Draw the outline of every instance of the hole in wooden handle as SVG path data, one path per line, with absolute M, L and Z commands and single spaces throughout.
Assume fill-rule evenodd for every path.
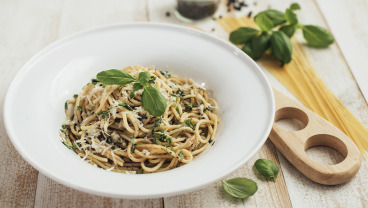
M 346 144 L 343 141 L 336 137 L 328 134 L 319 134 L 311 137 L 306 141 L 305 146 L 305 150 L 309 149 L 310 147 L 317 146 L 325 146 L 330 147 L 338 151 L 344 158 L 345 159 L 347 155 L 348 151 Z
M 285 107 L 276 111 L 275 116 L 275 123 L 282 128 L 289 131 L 298 131 L 304 129 L 308 124 L 309 120 L 307 114 L 301 110 L 297 108 L 291 107 Z M 288 123 L 285 126 L 284 123 Z

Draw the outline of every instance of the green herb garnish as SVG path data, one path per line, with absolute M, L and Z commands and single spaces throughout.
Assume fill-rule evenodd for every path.
M 74 145 L 65 141 L 64 139 L 62 142 L 68 149 L 74 149 L 78 147 L 74 144 Z
M 78 95 L 79 94 L 75 94 L 73 95 L 74 99 L 77 99 Z
M 188 119 L 184 122 L 186 123 L 180 122 L 178 123 L 181 124 L 187 127 L 189 127 L 193 129 L 195 129 L 196 124 L 192 123 L 192 118 Z
M 184 159 L 183 149 L 180 149 L 179 157 L 182 159 Z
M 179 90 L 173 91 L 173 94 L 170 96 L 176 97 L 180 97 L 178 98 L 184 99 L 185 94 L 183 90 L 181 89 L 177 89 Z
M 137 144 L 134 144 L 134 142 L 135 138 L 133 137 L 131 141 L 132 146 L 131 147 L 131 153 L 135 153 L 134 152 L 136 148 Z
M 208 107 L 207 107 L 203 110 L 204 114 L 207 110 L 211 112 L 213 111 Z
M 169 77 L 170 79 L 171 75 L 168 71 L 160 71 L 160 72 L 164 77 L 168 79 Z
M 118 104 L 118 105 L 123 107 L 131 111 L 133 110 L 133 108 L 127 104 L 127 103 L 123 101 L 122 104 Z
M 185 108 L 186 113 L 187 112 L 191 112 L 193 107 L 197 107 L 190 104 L 184 104 Z
M 258 189 L 257 183 L 250 179 L 242 177 L 238 177 L 226 181 L 222 180 L 222 185 L 225 192 L 230 195 L 236 198 L 243 199 L 244 199 L 255 194 Z
M 95 85 L 99 82 L 97 79 L 92 79 L 91 82 L 94 86 Z
M 259 13 L 254 17 L 254 21 L 259 26 L 260 30 L 249 27 L 241 27 L 231 33 L 228 40 L 235 44 L 245 44 L 241 49 L 253 59 L 256 60 L 260 59 L 267 50 L 269 50 L 270 54 L 283 64 L 289 63 L 292 59 L 292 47 L 290 39 L 298 29 L 301 29 L 307 44 L 313 47 L 327 47 L 334 42 L 334 38 L 329 31 L 321 27 L 312 25 L 302 25 L 299 21 L 295 12 L 295 10 L 300 10 L 300 5 L 294 2 L 290 7 L 286 9 L 285 13 L 277 10 L 266 10 Z
M 82 111 L 83 107 L 82 109 L 82 106 L 77 106 L 77 110 L 80 111 Z
M 279 172 L 279 168 L 278 167 L 273 161 L 266 159 L 259 159 L 255 162 L 254 166 L 254 170 L 257 176 L 261 179 L 267 180 L 271 180 L 276 181 L 277 176 Z
M 132 99 L 135 97 L 135 93 L 133 92 L 132 91 L 129 95 L 129 98 Z
M 65 110 L 68 110 L 68 100 L 66 101 L 64 106 Z
M 146 111 L 147 111 L 153 116 L 161 116 L 164 112 L 167 105 L 165 97 L 161 93 L 155 86 L 155 81 L 156 77 L 152 76 L 149 72 L 140 72 L 137 79 L 130 75 L 130 74 L 120 70 L 115 69 L 111 69 L 106 71 L 103 71 L 97 74 L 97 79 L 104 84 L 111 85 L 115 84 L 116 85 L 125 85 L 134 82 L 133 86 L 133 90 L 144 89 L 142 96 L 142 105 Z
M 102 115 L 105 120 L 109 115 L 111 107 L 110 109 L 103 111 L 98 112 L 97 115 Z

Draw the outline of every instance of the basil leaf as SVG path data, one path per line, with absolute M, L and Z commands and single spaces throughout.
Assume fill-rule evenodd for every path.
M 263 56 L 263 55 L 270 46 L 270 39 L 271 35 L 267 33 L 262 33 L 261 35 L 256 37 L 252 39 L 252 43 L 251 46 L 253 50 L 252 50 L 254 55 L 253 59 L 256 60 L 257 60 Z
M 283 26 L 278 30 L 283 32 L 290 38 L 291 38 L 295 32 L 296 30 L 295 25 L 287 25 Z
M 266 159 L 258 159 L 255 163 L 254 165 L 256 172 L 257 170 L 256 175 L 261 176 L 261 179 L 264 178 L 268 180 L 269 179 L 273 179 L 271 180 L 276 181 L 277 176 L 279 172 L 279 168 L 278 167 L 273 161 Z
M 271 43 L 272 55 L 278 60 L 282 63 L 282 65 L 290 62 L 292 57 L 292 46 L 289 37 L 282 32 L 280 31 L 277 31 L 273 32 L 270 39 Z
M 333 37 L 329 31 L 321 27 L 312 25 L 306 25 L 302 26 L 303 35 L 305 39 L 310 46 L 317 47 L 326 47 L 333 43 L 334 42 L 334 38 Z
M 275 26 L 282 24 L 286 22 L 284 15 L 284 13 L 280 11 L 276 10 L 268 9 L 270 10 L 266 10 L 257 14 L 254 18 L 255 22 L 259 15 L 264 14 L 272 21 L 274 27 Z
M 136 79 L 128 73 L 125 72 L 121 70 L 114 69 L 110 69 L 110 70 L 103 71 L 97 74 L 97 80 L 102 83 L 108 85 L 125 85 L 130 83 L 136 81 Z
M 134 83 L 133 86 L 133 91 L 136 91 L 141 89 L 144 87 L 139 83 Z
M 230 33 L 229 39 L 232 43 L 237 44 L 244 44 L 248 42 L 255 36 L 259 33 L 259 30 L 253 28 L 247 27 L 241 27 L 236 30 Z
M 286 21 L 290 23 L 292 25 L 294 25 L 298 23 L 298 20 L 296 15 L 293 11 L 292 9 L 286 9 L 285 16 Z
M 145 110 L 151 114 L 153 116 L 158 117 L 156 116 L 161 116 L 165 111 L 167 105 L 166 100 L 165 98 L 157 88 L 149 86 L 150 87 L 145 87 L 145 89 L 142 96 L 142 104 Z
M 147 71 L 143 72 L 140 72 L 138 78 L 138 82 L 143 86 L 145 86 L 149 80 L 151 76 L 151 74 Z
M 293 10 L 300 10 L 301 8 L 299 4 L 297 3 L 293 3 L 290 5 L 290 9 Z
M 254 59 L 255 57 L 255 55 L 252 47 L 252 43 L 249 43 L 245 45 L 241 50 L 247 54 L 250 58 Z
M 226 181 L 221 180 L 224 191 L 235 198 L 244 199 L 250 196 L 254 195 L 258 188 L 257 183 L 250 179 L 241 177 L 237 177 Z
M 259 26 L 262 31 L 266 31 L 266 32 L 271 30 L 274 26 L 273 22 L 265 15 L 267 14 L 262 13 L 261 14 L 260 13 L 256 19 L 255 17 L 255 21 L 258 26 Z
M 129 95 L 130 100 L 131 99 L 135 97 L 135 93 L 133 92 L 132 91 Z

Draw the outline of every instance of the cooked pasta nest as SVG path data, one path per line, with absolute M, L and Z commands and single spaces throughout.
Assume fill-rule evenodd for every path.
M 147 71 L 155 78 L 155 85 L 165 98 L 167 103 L 166 111 L 159 117 L 152 117 L 143 107 L 141 101 L 143 90 L 134 91 L 135 96 L 130 99 L 131 92 L 133 92 L 133 84 L 121 85 L 105 85 L 95 80 L 83 87 L 81 92 L 65 103 L 65 109 L 66 119 L 62 126 L 61 133 L 65 145 L 72 150 L 84 160 L 91 164 L 110 171 L 126 173 L 148 173 L 165 171 L 191 162 L 193 158 L 201 153 L 209 146 L 213 145 L 219 121 L 217 117 L 218 106 L 216 101 L 208 96 L 207 90 L 203 86 L 199 86 L 189 79 L 180 78 L 175 75 L 142 66 L 129 66 L 122 70 L 137 78 L 140 72 Z

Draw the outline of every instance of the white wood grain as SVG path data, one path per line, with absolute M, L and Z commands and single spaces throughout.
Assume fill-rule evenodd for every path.
M 73 189 L 57 183 L 41 174 L 39 174 L 37 187 L 37 191 L 35 201 L 35 207 L 49 207 L 56 208 L 73 207 L 80 208 L 103 207 L 115 208 L 120 207 L 163 207 L 163 200 L 161 199 L 130 200 L 126 199 L 112 198 L 99 196 L 81 192 L 77 191 Z
M 0 156 L 5 159 L 0 160 L 0 207 L 79 207 L 235 207 L 286 207 L 291 204 L 295 207 L 362 207 L 367 206 L 368 184 L 368 168 L 367 161 L 363 162 L 362 168 L 353 180 L 345 184 L 337 186 L 323 186 L 310 181 L 289 164 L 280 153 L 275 151 L 273 145 L 269 142 L 247 163 L 227 178 L 242 176 L 251 178 L 257 181 L 259 189 L 255 195 L 244 201 L 234 201 L 224 196 L 221 190 L 220 183 L 215 183 L 206 188 L 183 195 L 163 199 L 145 200 L 135 200 L 115 199 L 91 195 L 77 191 L 59 184 L 40 174 L 23 161 L 10 143 L 4 128 L 1 110 L 0 115 Z M 0 5 L 0 72 L 0 98 L 3 102 L 6 90 L 12 78 L 24 63 L 28 59 L 43 47 L 57 39 L 79 31 L 113 23 L 137 21 L 157 21 L 175 24 L 188 25 L 177 20 L 172 13 L 175 4 L 175 0 L 110 0 L 106 1 L 90 0 L 58 0 L 54 1 L 38 0 L 31 1 L 21 0 L 1 0 Z M 368 108 L 348 67 L 356 69 L 358 64 L 366 63 L 346 57 L 353 55 L 344 42 L 345 32 L 332 21 L 339 17 L 330 11 L 350 8 L 341 13 L 349 12 L 342 25 L 358 21 L 366 15 L 366 3 L 362 0 L 357 3 L 348 5 L 348 0 L 342 0 L 338 2 L 323 1 L 317 0 L 328 22 L 342 51 L 335 44 L 327 49 L 319 50 L 306 47 L 307 51 L 326 84 L 357 117 L 367 126 L 368 122 Z M 268 182 L 262 182 L 256 179 L 251 169 L 254 161 L 260 157 L 280 160 L 282 174 L 276 183 Z M 305 23 L 318 24 L 325 27 L 322 17 L 316 4 L 312 1 L 299 1 L 302 7 L 299 17 L 301 22 Z M 251 11 L 256 12 L 268 8 L 284 9 L 289 6 L 292 1 L 272 0 L 258 1 L 255 7 L 252 1 L 246 1 L 250 6 L 237 15 L 244 15 Z M 211 19 L 192 24 L 202 30 L 227 40 L 227 34 Z M 293 97 L 268 71 L 264 69 L 265 74 L 275 88 Z M 341 159 L 335 152 L 321 158 L 320 162 L 335 162 Z M 228 14 L 224 5 L 227 0 L 221 0 L 222 7 L 218 11 L 215 16 L 224 16 Z M 360 33 L 347 34 L 355 36 L 367 33 L 365 25 Z M 359 44 L 367 46 L 368 41 L 361 37 Z M 315 159 L 318 155 L 318 151 L 312 151 L 308 153 Z M 165 15 L 166 11 L 171 11 L 170 18 Z M 335 5 L 334 7 L 326 9 L 326 5 Z
M 0 2 L 0 94 L 0 183 L 0 207 L 33 207 L 37 180 L 37 171 L 25 162 L 13 147 L 5 131 L 3 120 L 3 103 L 6 91 L 12 79 L 24 63 L 33 55 L 42 48 L 51 42 L 57 39 L 58 24 L 57 23 L 61 1 L 46 2 L 39 0 L 30 1 L 10 0 L 4 0 Z
M 354 0 L 356 1 L 342 0 L 337 1 L 329 0 L 315 0 L 318 4 L 320 9 L 334 36 L 342 53 L 348 64 L 366 100 L 368 100 L 368 70 L 365 69 L 368 64 L 368 21 L 368 0 Z

